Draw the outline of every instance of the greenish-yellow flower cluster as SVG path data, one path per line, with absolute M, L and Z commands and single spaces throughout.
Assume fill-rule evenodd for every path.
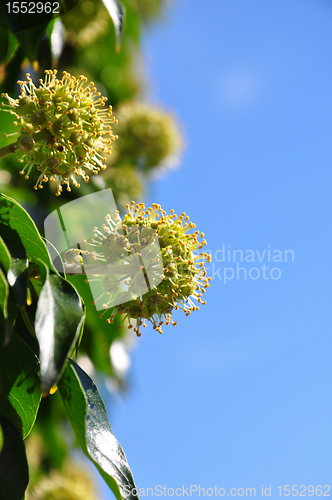
M 93 482 L 88 471 L 71 462 L 67 462 L 63 470 L 64 471 L 52 470 L 50 474 L 42 477 L 33 487 L 29 487 L 25 495 L 26 500 L 96 500 L 97 498 L 95 492 L 96 486 Z
M 202 298 L 211 279 L 206 277 L 205 262 L 210 262 L 210 255 L 203 252 L 195 253 L 206 245 L 204 234 L 199 231 L 189 232 L 196 227 L 184 212 L 178 217 L 172 209 L 169 215 L 156 204 L 146 209 L 143 203 L 136 204 L 132 202 L 123 221 L 123 232 L 118 231 L 122 225 L 117 212 L 114 222 L 109 215 L 105 217 L 107 224 L 103 225 L 104 233 L 95 228 L 94 238 L 87 243 L 96 247 L 96 251 L 89 252 L 95 260 L 100 260 L 106 264 L 110 262 L 118 262 L 124 251 L 133 256 L 145 257 L 138 270 L 130 265 L 118 266 L 113 274 L 107 276 L 93 275 L 103 283 L 104 294 L 110 298 L 104 303 L 105 312 L 100 317 L 109 312 L 108 323 L 112 323 L 117 312 L 129 321 L 129 325 L 139 337 L 139 327 L 148 321 L 153 324 L 153 328 L 162 333 L 162 325 L 176 324 L 172 316 L 174 310 L 182 309 L 187 316 L 199 308 L 196 303 L 206 304 Z M 128 288 L 127 292 L 120 292 L 120 284 L 123 279 L 120 268 L 128 273 L 125 282 Z M 110 310 L 114 294 L 117 294 L 117 306 Z M 153 249 L 153 240 L 158 242 L 158 254 Z M 141 291 L 147 284 L 149 291 L 141 296 Z M 159 255 L 163 261 L 158 268 Z M 126 302 L 121 302 L 121 297 L 127 298 Z M 128 292 L 133 299 L 128 301 Z M 132 325 L 132 320 L 136 320 L 136 326 Z
M 173 166 L 177 161 L 182 145 L 181 133 L 177 124 L 173 116 L 158 107 L 139 102 L 129 102 L 118 107 L 116 113 L 119 120 L 117 131 L 119 138 L 114 148 L 114 153 L 109 159 L 109 163 L 121 166 L 121 164 L 130 164 L 138 167 L 147 173 L 156 168 L 168 168 Z
M 61 194 L 63 184 L 70 192 L 70 179 L 75 187 L 79 187 L 76 177 L 81 176 L 86 183 L 90 180 L 86 170 L 96 174 L 101 170 L 105 169 L 105 159 L 101 153 L 110 154 L 112 148 L 111 143 L 118 137 L 112 134 L 111 123 L 118 123 L 112 115 L 112 106 L 104 109 L 107 98 L 102 96 L 97 90 L 93 82 L 87 84 L 87 78 L 82 75 L 77 79 L 65 71 L 61 80 L 56 77 L 58 71 L 46 70 L 45 81 L 39 80 L 40 84 L 38 88 L 33 84 L 29 74 L 26 75 L 27 81 L 19 81 L 21 88 L 21 95 L 18 99 L 14 99 L 5 94 L 1 94 L 8 99 L 8 105 L 1 103 L 15 118 L 14 124 L 20 129 L 14 134 L 19 136 L 16 145 L 16 154 L 20 163 L 27 162 L 20 173 L 28 178 L 34 165 L 41 172 L 34 189 L 43 188 L 43 183 L 49 180 L 58 183 L 57 195 Z
M 74 7 L 61 17 L 62 22 L 65 27 L 67 40 L 82 47 L 92 44 L 102 35 L 107 32 L 111 19 L 107 10 L 102 0 L 80 0 Z

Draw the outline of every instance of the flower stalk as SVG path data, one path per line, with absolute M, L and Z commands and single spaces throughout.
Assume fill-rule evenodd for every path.
M 19 145 L 17 140 L 16 142 L 0 148 L 0 158 L 2 158 L 10 155 L 11 154 L 16 153 L 19 148 Z

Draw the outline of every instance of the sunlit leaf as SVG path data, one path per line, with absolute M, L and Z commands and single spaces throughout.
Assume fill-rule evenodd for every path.
M 138 498 L 134 495 L 135 483 L 124 452 L 113 433 L 107 415 L 106 408 L 97 388 L 88 375 L 71 359 L 68 365 L 59 385 L 59 389 L 77 438 L 83 451 L 94 464 L 118 500 Z
M 15 297 L 13 289 L 9 287 L 9 284 L 6 277 L 11 265 L 11 257 L 8 249 L 2 238 L 0 236 L 0 289 L 1 287 L 0 296 L 0 324 L 2 328 L 0 332 L 0 346 L 9 343 L 10 338 L 17 311 L 17 301 Z
M 82 324 L 84 320 L 84 312 L 82 302 L 74 287 L 68 282 L 56 274 L 51 274 L 47 269 L 47 277 L 39 297 L 36 314 L 35 323 L 35 329 L 40 348 L 41 380 L 41 387 L 43 391 L 48 392 L 60 377 L 67 357 L 71 354 L 79 337 Z
M 8 311 L 7 307 L 9 291 L 9 286 L 5 276 L 2 270 L 0 268 L 0 312 L 1 320 L 3 320 L 2 324 L 4 324 L 4 320 L 8 318 Z
M 8 226 L 18 233 L 29 258 L 38 265 L 38 259 L 39 259 L 46 264 L 48 268 L 54 270 L 52 263 L 45 244 L 42 239 L 33 221 L 26 211 L 14 200 L 1 193 L 0 195 L 0 223 Z
M 10 253 L 4 241 L 0 235 L 0 266 L 5 273 L 7 274 L 10 268 L 11 264 L 11 258 Z
M 10 343 L 5 347 L 0 350 L 0 368 L 2 384 L 4 392 L 11 404 L 15 409 L 22 421 L 22 433 L 24 438 L 29 434 L 35 421 L 41 398 L 41 393 L 39 387 L 39 363 L 37 358 L 25 342 L 17 335 L 13 334 Z
M 3 435 L 3 446 L 0 455 L 0 500 L 22 500 L 29 480 L 28 465 L 26 457 L 25 448 L 22 438 L 17 430 L 4 416 L 0 415 L 0 423 Z
M 116 47 L 118 51 L 120 48 L 121 37 L 122 33 L 125 13 L 125 9 L 124 5 L 116 0 L 102 0 L 109 13 L 114 25 L 116 38 Z
M 31 283 L 39 296 L 43 286 L 47 277 L 47 269 L 44 263 L 38 259 L 38 264 L 33 263 L 29 265 L 29 278 Z
M 10 266 L 7 272 L 7 279 L 9 284 L 13 289 L 18 302 L 21 307 L 25 309 L 26 303 L 26 298 L 28 278 L 28 261 L 25 249 L 17 232 L 9 226 L 0 223 L 0 234 L 2 241 L 1 243 L 2 251 L 7 248 L 10 255 Z M 5 244 L 4 248 L 3 242 Z
M 86 305 L 86 327 L 82 343 L 82 347 L 88 354 L 95 367 L 100 371 L 109 376 L 113 376 L 113 372 L 110 357 L 110 347 L 114 338 L 114 332 L 121 337 L 121 331 L 117 325 L 107 323 L 105 317 L 100 318 L 95 306 L 93 304 L 93 297 L 89 285 L 87 284 L 85 275 L 74 275 L 67 278 L 75 286 Z
M 0 268 L 0 324 L 1 328 L 0 333 L 0 347 L 4 344 L 9 341 L 6 325 L 8 321 L 8 305 L 9 289 L 9 285 L 4 274 Z

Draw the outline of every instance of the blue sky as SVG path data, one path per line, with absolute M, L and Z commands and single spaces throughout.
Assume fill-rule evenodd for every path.
M 162 21 L 153 25 L 145 35 L 144 54 L 151 82 L 148 98 L 174 111 L 185 133 L 186 147 L 179 169 L 153 183 L 147 201 L 160 203 L 165 210 L 185 211 L 205 234 L 213 258 L 209 271 L 216 273 L 206 296 L 207 305 L 187 318 L 178 310 L 176 328 L 168 327 L 161 336 L 150 328 L 145 329 L 133 355 L 130 375 L 131 389 L 125 397 L 108 405 L 113 430 L 125 451 L 138 488 L 154 488 L 158 485 L 174 488 L 195 486 L 225 488 L 225 496 L 233 488 L 256 488 L 256 497 L 261 496 L 261 488 L 271 486 L 271 498 L 278 499 L 280 485 L 332 485 L 332 379 L 331 294 L 332 92 L 332 3 L 326 0 L 207 0 L 204 4 L 195 0 L 175 0 Z M 254 251 L 256 261 L 239 263 L 245 269 L 236 280 L 236 261 L 219 262 L 223 245 L 231 250 Z M 286 262 L 267 261 L 268 249 L 281 251 L 292 250 L 294 257 Z M 234 278 L 224 281 L 225 267 L 228 278 L 234 273 Z M 114 497 L 105 492 L 105 499 Z

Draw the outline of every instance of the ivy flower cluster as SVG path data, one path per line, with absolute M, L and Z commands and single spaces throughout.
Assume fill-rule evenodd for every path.
M 119 138 L 114 148 L 114 154 L 108 159 L 110 164 L 120 165 L 124 163 L 134 165 L 140 168 L 146 173 L 151 173 L 156 170 L 166 170 L 173 167 L 177 164 L 179 155 L 182 148 L 182 139 L 180 129 L 173 115 L 158 107 L 140 102 L 129 102 L 119 106 L 116 111 L 119 121 L 117 131 Z
M 70 180 L 75 187 L 79 187 L 76 177 L 81 176 L 85 182 L 90 181 L 86 171 L 96 174 L 105 169 L 105 159 L 101 153 L 111 154 L 111 143 L 118 137 L 112 133 L 111 123 L 118 123 L 112 115 L 112 107 L 105 108 L 106 97 L 102 97 L 92 81 L 89 85 L 87 78 L 82 75 L 76 78 L 65 71 L 61 80 L 56 77 L 57 71 L 47 70 L 44 81 L 40 80 L 38 89 L 33 83 L 28 72 L 26 75 L 27 81 L 17 81 L 21 88 L 21 96 L 16 100 L 5 94 L 1 95 L 8 100 L 8 104 L 2 103 L 2 107 L 15 116 L 14 125 L 20 129 L 13 134 L 5 134 L 5 138 L 10 135 L 19 135 L 16 145 L 16 155 L 20 163 L 26 163 L 20 173 L 28 178 L 33 167 L 36 166 L 40 173 L 34 189 L 42 188 L 44 183 L 49 180 L 58 183 L 56 195 L 60 195 L 64 184 L 70 192 Z
M 157 203 L 146 209 L 143 203 L 127 205 L 128 212 L 124 217 L 123 226 L 118 211 L 113 219 L 107 214 L 101 231 L 95 226 L 94 237 L 85 243 L 96 248 L 92 251 L 84 251 L 94 259 L 105 263 L 118 262 L 125 251 L 127 255 L 139 258 L 146 256 L 139 267 L 131 265 L 115 266 L 115 271 L 105 276 L 96 274 L 92 276 L 103 283 L 103 295 L 108 297 L 103 305 L 105 310 L 100 317 L 107 313 L 107 322 L 112 324 L 117 313 L 123 316 L 123 321 L 128 320 L 129 328 L 133 328 L 136 334 L 140 336 L 139 327 L 147 327 L 146 321 L 151 322 L 155 330 L 162 333 L 161 325 L 178 324 L 173 319 L 172 314 L 174 310 L 182 309 L 187 316 L 199 308 L 197 304 L 206 304 L 202 298 L 211 279 L 206 277 L 205 262 L 210 262 L 210 254 L 196 251 L 202 249 L 206 244 L 203 233 L 199 231 L 189 232 L 196 227 L 184 212 L 178 217 L 172 209 L 168 215 Z M 112 299 L 115 293 L 118 305 L 111 309 Z M 126 292 L 120 290 L 125 275 L 124 283 L 128 288 Z M 141 292 L 146 284 L 149 290 L 142 295 Z M 121 302 L 121 297 L 127 298 L 127 302 Z M 158 246 L 158 253 L 155 248 L 155 241 Z M 132 320 L 136 320 L 136 325 L 132 325 Z M 132 299 L 128 301 L 128 292 Z

